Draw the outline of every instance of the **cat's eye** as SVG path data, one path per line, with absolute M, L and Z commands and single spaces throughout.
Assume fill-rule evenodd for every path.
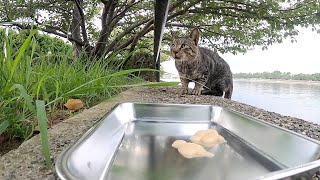
M 182 44 L 181 47 L 182 48 L 184 48 L 188 46 L 186 44 Z
M 176 45 L 173 43 L 172 42 L 171 47 L 174 47 Z

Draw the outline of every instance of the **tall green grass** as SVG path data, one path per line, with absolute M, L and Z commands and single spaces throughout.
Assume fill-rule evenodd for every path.
M 31 137 L 35 126 L 39 125 L 42 141 L 43 149 L 47 164 L 52 164 L 47 158 L 49 153 L 46 121 L 46 114 L 62 108 L 67 99 L 72 98 L 79 98 L 83 101 L 87 107 L 109 98 L 117 94 L 128 87 L 135 86 L 162 86 L 175 85 L 178 83 L 147 83 L 138 78 L 128 78 L 128 74 L 139 71 L 156 71 L 148 69 L 137 69 L 117 71 L 124 61 L 120 59 L 118 55 L 114 55 L 107 59 L 103 59 L 92 61 L 87 58 L 72 60 L 71 56 L 72 52 L 65 54 L 60 54 L 54 51 L 52 55 L 45 54 L 34 56 L 36 48 L 39 46 L 33 37 L 37 30 L 31 30 L 30 34 L 20 48 L 18 52 L 12 52 L 12 45 L 9 38 L 5 34 L 1 34 L 5 40 L 5 53 L 0 54 L 0 135 L 4 133 L 12 137 L 19 137 L 25 139 Z
M 36 116 L 38 120 L 40 130 L 41 134 L 40 133 L 41 139 L 42 149 L 43 155 L 44 157 L 48 168 L 50 169 L 52 165 L 52 162 L 50 156 L 49 142 L 48 138 L 47 127 L 47 122 L 45 106 L 45 102 L 41 100 L 37 100 L 36 103 L 36 112 L 37 112 Z

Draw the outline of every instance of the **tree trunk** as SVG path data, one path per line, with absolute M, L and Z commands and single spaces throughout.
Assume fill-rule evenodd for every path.
M 71 34 L 72 38 L 76 39 L 81 41 L 80 29 L 81 19 L 79 11 L 76 4 L 74 4 L 73 15 L 72 21 L 70 29 Z M 75 42 L 73 42 L 73 56 L 75 61 L 79 56 L 79 55 L 82 50 L 82 46 Z
M 94 51 L 94 56 L 99 57 L 103 56 L 104 53 L 106 49 L 107 40 L 108 40 L 113 27 L 110 27 L 110 24 L 112 20 L 114 17 L 115 10 L 117 3 L 116 1 L 111 0 L 104 4 L 104 8 L 103 10 L 101 19 L 102 29 L 100 33 L 100 36 L 96 44 Z

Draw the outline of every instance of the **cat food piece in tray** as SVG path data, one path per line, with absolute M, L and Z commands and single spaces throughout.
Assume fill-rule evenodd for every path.
M 221 135 L 219 135 L 217 131 L 213 129 L 209 129 L 207 130 L 202 130 L 198 131 L 191 137 L 191 141 L 194 143 L 202 145 L 208 147 L 213 147 L 215 145 L 220 144 L 226 141 L 225 140 Z
M 200 145 L 193 143 L 189 143 L 185 141 L 181 140 L 175 140 L 177 141 L 173 142 L 172 147 L 177 148 L 181 155 L 189 159 L 197 157 L 208 157 L 210 158 L 214 156 L 214 154 L 207 151 Z

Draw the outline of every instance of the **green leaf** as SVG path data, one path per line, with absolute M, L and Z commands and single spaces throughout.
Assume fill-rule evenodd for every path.
M 73 96 L 85 93 L 91 91 L 97 90 L 104 89 L 110 86 L 97 86 L 95 87 L 83 88 L 76 90 L 73 91 L 63 95 L 62 97 L 66 98 L 67 97 Z M 50 104 L 52 103 L 51 101 Z
M 147 83 L 142 86 L 145 86 L 155 87 L 160 86 L 176 86 L 181 82 L 149 82 L 151 83 Z
M 54 72 L 54 69 L 52 69 L 50 70 L 45 73 L 44 74 L 40 79 L 38 84 L 37 87 L 36 96 L 38 100 L 40 89 L 44 81 L 47 77 L 48 75 Z
M 5 40 L 6 54 L 7 58 L 6 56 L 6 61 L 7 69 L 10 70 L 12 65 L 11 62 L 12 64 L 11 53 L 11 46 L 10 46 L 8 38 L 6 34 L 4 33 Z
M 32 103 L 32 99 L 30 95 L 27 92 L 24 87 L 20 84 L 15 84 L 14 87 L 18 88 L 18 91 L 19 89 L 21 95 L 24 99 L 26 103 L 29 110 L 35 114 L 35 109 Z
M 136 53 L 136 50 L 134 50 L 130 52 L 126 54 L 126 55 L 123 59 L 118 65 L 117 69 L 122 69 L 124 63 L 128 58 L 134 54 L 135 51 Z
M 40 100 L 38 100 L 36 101 L 37 117 L 38 121 L 40 130 L 40 134 L 42 147 L 42 152 L 46 162 L 48 169 L 51 169 L 52 165 L 52 162 L 50 156 L 49 142 L 48 137 L 47 124 L 47 120 L 44 101 Z
M 102 79 L 106 79 L 108 78 L 120 76 L 136 72 L 144 71 L 159 72 L 160 72 L 159 70 L 151 69 L 133 69 L 129 70 L 123 70 L 109 75 L 94 79 L 77 87 L 70 91 L 60 96 L 63 97 L 68 97 L 72 94 L 73 94 L 74 91 L 78 90 L 87 85 L 100 80 Z
M 148 83 L 143 83 L 128 85 L 124 85 L 108 86 L 105 87 L 132 87 L 143 86 L 154 87 L 169 86 L 176 86 L 181 82 L 146 82 Z
M 11 79 L 13 75 L 17 68 L 18 64 L 21 60 L 21 58 L 26 50 L 28 48 L 33 36 L 33 35 L 37 33 L 37 30 L 32 30 L 30 33 L 30 34 L 24 42 L 22 46 L 20 48 L 17 56 L 14 61 L 13 66 L 11 69 L 10 79 Z
M 144 68 L 140 68 L 142 69 L 134 69 L 124 70 L 114 73 L 110 75 L 107 76 L 112 77 L 120 76 L 136 72 L 144 71 L 155 72 L 161 72 L 160 70 L 152 69 Z
M 123 50 L 121 49 L 120 49 L 115 52 L 108 58 L 107 63 L 108 64 L 115 59 L 115 57 Z
M 10 65 L 10 70 L 9 68 L 10 74 L 10 75 L 7 81 L 6 80 L 6 85 L 4 87 L 3 94 L 7 93 L 8 89 L 10 88 L 12 79 L 17 68 L 19 63 L 20 63 L 21 59 L 27 48 L 28 48 L 31 41 L 32 37 L 37 31 L 38 30 L 32 30 L 30 33 L 30 34 L 24 42 L 22 46 L 20 48 L 18 52 L 18 54 L 14 60 L 12 65 Z
M 37 43 L 36 42 L 33 38 L 32 43 L 32 50 L 30 58 L 33 59 L 33 58 L 36 48 Z
M 123 88 L 130 87 L 147 86 L 152 87 L 169 86 L 176 86 L 181 82 L 148 82 L 146 83 L 142 83 L 126 85 L 118 85 L 110 86 L 108 85 L 104 86 L 100 86 L 85 88 L 83 88 L 73 91 L 66 95 L 70 96 L 79 95 L 90 91 L 102 89 L 111 88 Z
M 10 122 L 8 120 L 4 120 L 0 125 L 0 135 L 5 132 L 8 127 L 10 126 Z

